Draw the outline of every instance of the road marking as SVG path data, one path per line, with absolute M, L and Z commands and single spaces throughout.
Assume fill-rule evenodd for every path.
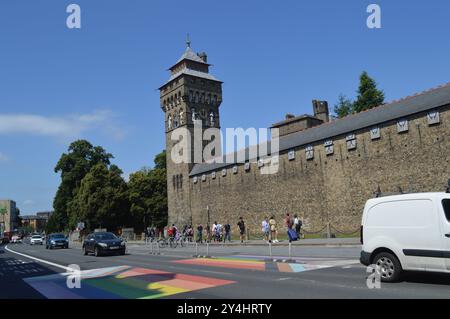
M 59 268 L 63 269 L 67 272 L 73 272 L 73 270 L 72 268 L 61 265 L 51 262 L 38 258 L 32 256 L 17 252 L 8 248 L 8 246 L 5 246 L 5 250 L 7 250 L 7 251 L 24 257 L 40 262 L 53 266 Z

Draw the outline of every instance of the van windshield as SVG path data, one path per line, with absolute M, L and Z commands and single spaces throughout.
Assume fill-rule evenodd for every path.
M 443 208 L 447 219 L 450 223 L 450 199 L 443 199 L 442 202 Z

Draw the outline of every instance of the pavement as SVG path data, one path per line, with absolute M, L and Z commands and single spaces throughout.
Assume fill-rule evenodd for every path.
M 197 252 L 195 246 L 158 249 L 140 244 L 128 243 L 127 255 L 123 256 L 106 256 L 102 257 L 84 256 L 77 245 L 67 249 L 46 250 L 44 246 L 31 246 L 27 244 L 11 244 L 0 247 L 0 298 L 94 299 L 230 299 L 249 299 L 347 298 L 351 299 L 370 298 L 450 298 L 450 274 L 408 273 L 402 282 L 393 284 L 381 284 L 381 289 L 369 289 L 366 284 L 366 268 L 358 262 L 361 246 L 297 245 L 292 247 L 290 257 L 287 246 L 272 246 L 272 257 L 266 246 L 248 246 L 234 245 L 230 246 L 210 245 L 207 254 L 205 245 L 197 246 L 198 254 L 210 258 L 193 258 Z M 67 270 L 75 264 L 80 267 L 80 288 L 68 288 L 67 280 L 74 273 Z
M 292 246 L 355 246 L 353 245 L 360 246 L 360 238 L 319 238 L 317 239 L 302 239 L 297 241 L 291 242 Z M 247 240 L 242 244 L 238 239 L 233 241 L 224 243 L 219 243 L 211 242 L 211 245 L 234 246 L 268 246 L 267 242 L 263 240 Z M 281 240 L 280 242 L 271 244 L 274 246 L 285 246 L 289 245 L 289 240 Z M 147 243 L 144 241 L 128 241 L 128 243 L 138 245 L 144 245 Z

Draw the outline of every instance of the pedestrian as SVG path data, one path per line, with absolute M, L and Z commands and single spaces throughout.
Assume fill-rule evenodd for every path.
M 267 215 L 262 222 L 262 228 L 261 228 L 263 235 L 263 240 L 268 241 L 269 241 L 270 233 L 269 221 Z
M 245 225 L 245 221 L 244 223 L 243 217 L 240 217 L 239 220 L 238 224 L 237 224 L 239 228 L 240 236 L 241 243 L 244 243 L 245 229 L 246 231 Z
M 194 241 L 193 240 L 193 236 L 194 234 L 193 230 L 192 225 L 189 225 L 187 232 L 188 240 L 190 242 Z
M 211 228 L 209 222 L 208 222 L 206 226 L 206 239 L 205 239 L 208 244 L 211 240 Z
M 294 223 L 295 230 L 299 239 L 300 239 L 302 223 L 301 219 L 299 218 L 297 214 L 295 214 Z
M 269 221 L 270 231 L 270 238 L 269 242 L 277 243 L 279 242 L 277 238 L 277 224 L 275 219 L 273 215 L 272 215 Z
M 222 238 L 222 226 L 219 222 L 216 226 L 215 233 L 217 242 L 221 242 Z
M 213 241 L 216 242 L 217 238 L 217 233 L 216 235 L 217 227 L 217 222 L 216 220 L 213 224 L 211 231 L 212 233 Z
M 201 244 L 202 244 L 203 240 L 202 239 L 203 232 L 203 228 L 202 224 L 199 224 L 197 227 L 197 242 Z
M 285 221 L 285 225 L 288 237 L 290 244 L 292 241 L 292 237 L 290 233 L 293 229 L 294 224 L 294 220 L 291 217 L 289 213 L 287 213 L 286 216 Z
M 228 221 L 224 226 L 225 235 L 224 238 L 224 244 L 228 238 L 229 242 L 231 242 L 231 241 L 231 226 Z

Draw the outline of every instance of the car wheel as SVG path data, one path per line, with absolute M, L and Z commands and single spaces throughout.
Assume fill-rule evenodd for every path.
M 88 251 L 87 251 L 86 247 L 83 247 L 83 253 L 85 256 L 88 255 Z
M 52 250 L 53 248 L 52 244 L 51 246 L 50 244 L 49 249 Z
M 400 278 L 402 271 L 403 271 L 400 263 L 397 257 L 389 252 L 383 252 L 375 256 L 373 263 L 376 267 L 376 271 L 380 274 L 382 282 L 397 282 Z
M 94 252 L 95 257 L 99 257 L 100 255 L 100 253 L 98 247 L 95 247 Z

